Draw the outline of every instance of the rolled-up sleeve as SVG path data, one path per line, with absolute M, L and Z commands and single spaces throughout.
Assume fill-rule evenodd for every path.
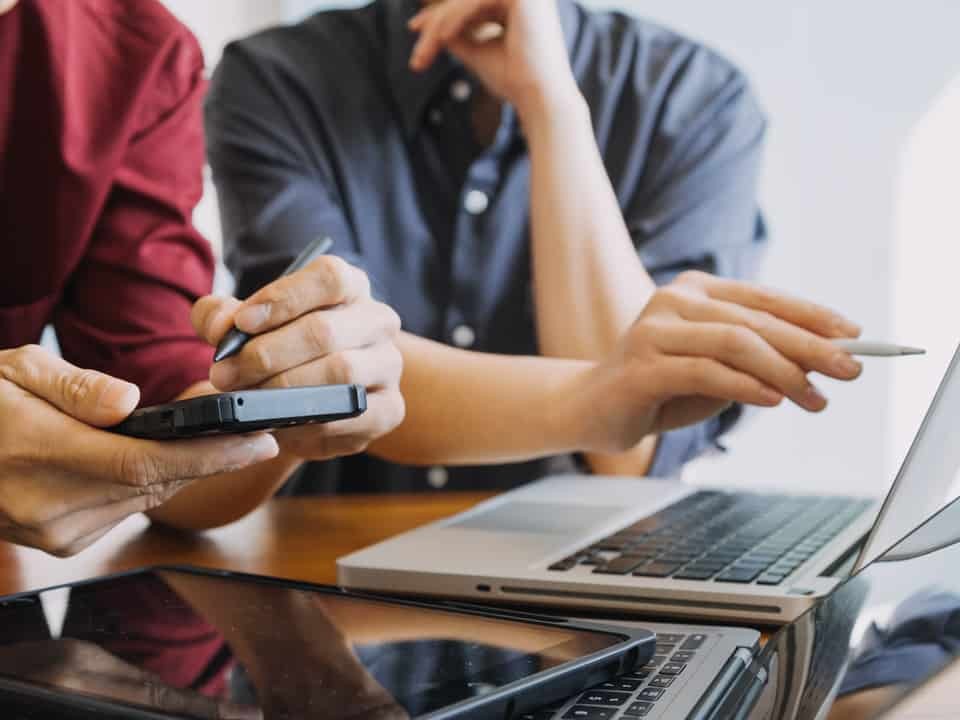
M 354 249 L 353 233 L 325 161 L 326 149 L 310 147 L 319 140 L 317 131 L 310 126 L 309 113 L 278 70 L 267 58 L 253 57 L 247 47 L 237 44 L 229 46 L 213 77 L 205 109 L 208 155 L 218 193 L 224 236 L 225 260 L 237 279 L 237 295 L 243 298 L 276 278 L 303 247 L 322 234 L 335 240 L 333 253 L 366 270 L 359 254 Z
M 202 173 L 204 158 L 201 106 L 205 86 L 202 55 L 198 43 L 185 31 L 170 45 L 139 107 L 140 127 L 127 145 L 92 236 L 89 249 L 74 272 L 53 321 L 64 357 L 77 365 L 94 368 L 139 385 L 142 405 L 168 401 L 208 375 L 213 351 L 194 333 L 189 316 L 194 300 L 211 291 L 214 267 L 211 245 L 192 228 L 192 213 L 202 194 Z
M 766 126 L 765 119 L 743 75 L 725 61 L 704 48 L 692 46 L 687 54 L 676 60 L 660 79 L 663 91 L 646 95 L 663 98 L 638 189 L 630 199 L 625 212 L 628 227 L 643 263 L 659 286 L 669 282 L 683 271 L 695 269 L 730 278 L 749 279 L 754 275 L 768 237 L 758 206 L 757 189 Z M 703 423 L 667 433 L 661 437 L 650 475 L 671 476 L 686 462 L 717 444 L 717 439 L 737 422 L 743 409 L 736 404 L 717 417 Z

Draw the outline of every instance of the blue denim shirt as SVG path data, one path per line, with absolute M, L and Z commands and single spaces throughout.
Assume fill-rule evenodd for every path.
M 529 191 L 530 165 L 522 128 L 508 105 L 492 145 L 481 148 L 472 131 L 470 101 L 477 81 L 447 55 L 421 76 L 407 68 L 415 37 L 405 25 L 420 5 L 416 0 L 379 0 L 363 8 L 321 12 L 294 26 L 271 29 L 228 46 L 214 77 L 205 113 L 209 152 L 221 206 L 226 256 L 242 297 L 273 279 L 299 250 L 319 233 L 333 236 L 338 254 L 367 270 L 377 295 L 396 309 L 407 332 L 478 351 L 521 355 L 538 354 L 531 282 Z M 591 12 L 565 0 L 558 4 L 574 73 L 591 110 L 597 142 L 641 261 L 659 284 L 693 267 L 730 277 L 748 277 L 767 239 L 755 196 L 766 122 L 741 72 L 715 53 L 659 26 L 623 14 Z M 360 457 L 310 466 L 294 483 L 299 491 L 427 489 L 438 473 Z M 449 489 L 494 489 L 511 487 L 555 469 L 570 469 L 569 459 L 555 458 L 495 467 L 449 468 L 439 475 Z M 711 445 L 735 420 L 740 409 L 733 408 L 717 419 L 662 436 L 651 474 L 667 476 Z

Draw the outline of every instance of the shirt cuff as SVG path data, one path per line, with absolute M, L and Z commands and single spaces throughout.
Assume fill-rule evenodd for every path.
M 647 476 L 662 478 L 677 476 L 684 464 L 694 459 L 709 449 L 722 449 L 718 442 L 719 438 L 735 425 L 742 413 L 742 405 L 733 405 L 719 415 L 699 424 L 664 433 L 659 438 L 655 455 Z

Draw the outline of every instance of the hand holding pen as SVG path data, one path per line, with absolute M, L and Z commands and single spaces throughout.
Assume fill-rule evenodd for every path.
M 210 383 L 219 391 L 343 384 L 357 384 L 366 387 L 368 406 L 366 414 L 350 420 L 275 432 L 282 450 L 303 459 L 318 460 L 358 452 L 370 442 L 393 429 L 403 418 L 404 406 L 398 387 L 403 362 L 395 343 L 400 323 L 395 311 L 372 298 L 367 274 L 335 255 L 323 254 L 332 247 L 329 240 L 323 237 L 307 246 L 283 275 L 242 302 L 234 298 L 204 297 L 193 307 L 192 320 L 197 333 L 217 349 L 217 360 L 211 368 Z
M 304 249 L 284 271 L 280 277 L 287 277 L 304 268 L 316 258 L 329 252 L 333 246 L 333 240 L 328 237 L 319 237 L 307 245 Z M 217 346 L 214 358 L 215 363 L 237 354 L 251 337 L 234 326 Z

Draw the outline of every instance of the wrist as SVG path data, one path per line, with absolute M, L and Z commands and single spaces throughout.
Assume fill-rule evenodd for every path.
M 544 415 L 549 425 L 548 432 L 556 453 L 579 452 L 589 452 L 594 449 L 590 431 L 591 405 L 592 394 L 589 389 L 594 368 L 592 364 L 578 363 L 566 372 L 550 381 Z
M 577 122 L 590 121 L 589 107 L 572 77 L 569 82 L 564 81 L 547 86 L 536 86 L 518 95 L 517 100 L 513 103 L 520 121 L 528 138 L 542 136 L 561 124 L 567 124 L 572 120 Z

